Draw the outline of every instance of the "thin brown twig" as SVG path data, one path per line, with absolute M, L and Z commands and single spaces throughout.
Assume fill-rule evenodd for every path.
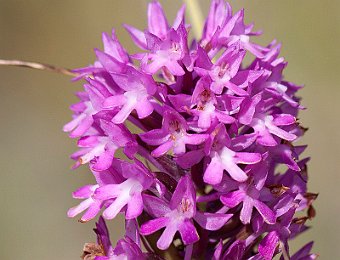
M 58 73 L 70 76 L 77 76 L 78 74 L 71 71 L 71 70 L 64 68 L 51 65 L 47 64 L 38 63 L 34 62 L 28 62 L 17 60 L 6 60 L 0 59 L 0 65 L 7 66 L 13 66 L 24 67 L 33 69 L 44 70 Z

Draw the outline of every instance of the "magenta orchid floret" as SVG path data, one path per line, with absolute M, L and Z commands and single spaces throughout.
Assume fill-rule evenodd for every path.
M 198 145 L 204 142 L 209 136 L 205 134 L 187 134 L 188 126 L 185 119 L 181 115 L 174 111 L 168 110 L 163 113 L 163 122 L 162 129 L 156 129 L 139 135 L 141 139 L 145 142 L 150 145 L 160 145 L 156 149 L 151 152 L 151 156 L 157 157 L 162 156 L 170 150 L 172 150 L 174 155 L 180 155 L 185 153 L 187 144 L 192 145 Z
M 148 25 L 146 30 L 141 30 L 128 25 L 124 25 L 133 41 L 141 50 L 131 55 L 119 41 L 114 31 L 111 35 L 103 33 L 103 50 L 95 50 L 97 61 L 87 67 L 75 70 L 77 80 L 84 79 L 84 91 L 78 93 L 79 103 L 72 105 L 73 119 L 63 129 L 73 138 L 78 138 L 78 150 L 70 157 L 76 161 L 73 169 L 87 164 L 96 179 L 93 184 L 84 186 L 73 193 L 73 197 L 82 201 L 67 212 L 70 217 L 82 214 L 79 222 L 86 222 L 100 215 L 95 231 L 97 235 L 97 244 L 85 244 L 83 259 L 163 259 L 167 257 L 189 259 L 271 259 L 278 255 L 285 259 L 315 259 L 318 255 L 310 253 L 312 242 L 291 256 L 289 249 L 289 241 L 308 229 L 307 222 L 316 215 L 312 204 L 318 195 L 307 191 L 307 163 L 309 159 L 301 155 L 307 146 L 294 144 L 307 131 L 298 122 L 298 113 L 303 107 L 296 93 L 302 87 L 282 79 L 287 62 L 279 56 L 281 45 L 274 41 L 263 47 L 253 42 L 252 38 L 262 33 L 253 30 L 253 25 L 244 25 L 244 10 L 233 13 L 231 5 L 222 0 L 212 0 L 201 38 L 189 42 L 190 25 L 185 22 L 185 5 L 180 9 L 172 25 L 168 21 L 159 2 L 153 0 L 148 6 Z M 104 219 L 113 220 L 118 214 L 122 214 L 126 222 L 126 235 L 112 247 Z M 250 63 L 245 61 L 246 56 L 254 59 Z
M 164 231 L 157 243 L 158 248 L 163 249 L 167 249 L 171 244 L 175 234 L 178 230 L 185 245 L 192 244 L 200 239 L 192 220 L 195 220 L 199 225 L 208 230 L 219 230 L 232 216 L 232 214 L 210 213 L 205 213 L 196 211 L 196 196 L 194 187 L 192 181 L 188 176 L 184 176 L 179 181 L 179 182 L 169 203 L 156 197 L 144 195 L 144 204 L 146 212 L 157 218 L 149 221 L 141 226 L 140 233 L 143 235 L 149 235 L 162 228 L 165 227 Z

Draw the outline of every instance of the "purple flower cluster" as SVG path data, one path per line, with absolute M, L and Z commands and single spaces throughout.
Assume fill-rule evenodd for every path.
M 307 146 L 293 144 L 307 131 L 297 121 L 298 110 L 303 109 L 295 93 L 302 87 L 283 80 L 283 71 L 287 64 L 279 55 L 280 45 L 274 41 L 267 46 L 263 47 L 251 41 L 251 37 L 261 35 L 253 30 L 253 25 L 244 25 L 244 10 L 233 13 L 230 5 L 222 0 L 212 0 L 201 39 L 188 43 L 188 33 L 190 29 L 184 18 L 185 7 L 180 9 L 172 26 L 168 22 L 160 4 L 154 0 L 148 6 L 148 28 L 144 31 L 125 25 L 135 44 L 144 51 L 130 55 L 119 42 L 113 30 L 112 35 L 103 34 L 103 50 L 95 50 L 97 59 L 93 65 L 77 70 L 78 79 L 85 79 L 84 91 L 77 93 L 80 102 L 71 106 L 73 113 L 73 120 L 64 126 L 64 131 L 70 132 L 70 137 L 78 139 L 79 150 L 70 157 L 76 161 L 74 168 L 87 163 L 97 183 L 82 187 L 73 193 L 73 197 L 83 201 L 68 211 L 70 218 L 82 213 L 79 221 L 87 222 L 102 212 L 96 229 L 98 244 L 85 247 L 83 259 L 163 259 L 165 254 L 186 259 L 201 257 L 208 259 L 271 259 L 279 253 L 283 259 L 315 259 L 317 255 L 309 253 L 312 245 L 308 244 L 294 255 L 290 256 L 288 241 L 307 229 L 305 222 L 315 216 L 312 203 L 318 195 L 307 192 L 307 159 L 300 156 Z M 124 214 L 126 221 L 126 234 L 113 249 L 104 220 L 113 219 L 120 213 Z M 247 54 L 254 59 L 248 64 L 244 61 Z M 141 242 L 148 252 L 142 253 Z

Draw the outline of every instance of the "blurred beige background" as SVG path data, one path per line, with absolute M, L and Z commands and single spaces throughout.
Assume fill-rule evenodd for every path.
M 72 84 L 67 76 L 27 69 L 0 67 L 0 158 L 1 163 L 0 184 L 0 259 L 24 260 L 29 259 L 79 259 L 84 242 L 94 241 L 92 230 L 94 223 L 82 224 L 66 217 L 67 209 L 79 202 L 71 198 L 71 192 L 83 184 L 92 183 L 92 178 L 85 167 L 72 173 L 68 156 L 76 149 L 75 140 L 71 140 L 61 130 L 63 124 L 69 121 L 71 114 L 67 107 L 77 99 L 72 94 L 82 86 L 79 82 Z M 276 0 L 236 1 L 231 1 L 235 11 L 245 6 L 247 22 L 255 21 L 256 29 L 263 29 L 265 33 L 261 41 L 265 44 L 275 38 L 283 43 L 282 55 L 290 62 L 286 72 L 287 79 L 307 86 L 300 93 L 308 110 L 301 112 L 301 122 L 310 129 L 303 140 L 310 145 L 307 154 L 312 156 L 310 167 L 310 190 L 321 193 L 316 203 L 317 217 L 312 223 L 313 228 L 294 242 L 293 248 L 312 239 L 316 241 L 314 251 L 321 254 L 321 259 L 340 259 L 340 251 L 338 245 L 340 239 L 339 166 L 340 144 L 339 123 L 340 41 L 340 0 Z M 129 50 L 135 50 L 120 24 L 127 23 L 142 28 L 146 25 L 146 1 L 128 0 L 123 1 L 113 0 L 92 1 L 88 0 L 58 1 L 34 0 L 0 0 L 0 57 L 43 62 L 73 68 L 85 66 L 94 60 L 93 47 L 101 47 L 101 32 L 116 27 L 118 36 Z M 171 21 L 182 1 L 162 1 Z M 110 226 L 114 242 L 123 232 L 121 219 Z M 207 12 L 209 1 L 201 0 L 202 9 Z

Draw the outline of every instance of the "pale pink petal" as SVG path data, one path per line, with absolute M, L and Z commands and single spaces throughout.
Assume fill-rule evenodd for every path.
M 247 180 L 248 178 L 247 174 L 236 164 L 231 161 L 227 162 L 224 162 L 224 168 L 230 175 L 233 179 L 239 182 L 243 182 Z
M 127 100 L 126 102 L 120 110 L 114 117 L 112 120 L 112 122 L 116 124 L 120 124 L 124 122 L 128 117 L 133 110 L 135 109 L 137 102 L 136 100 L 130 99 L 132 100 Z
M 171 211 L 168 204 L 164 201 L 159 198 L 147 194 L 143 194 L 143 199 L 144 207 L 147 213 L 154 217 L 158 217 L 163 216 Z
M 138 118 L 142 119 L 148 116 L 152 113 L 154 109 L 152 104 L 149 100 L 146 99 L 138 101 L 138 106 L 135 107 L 138 117 Z
M 274 125 L 270 125 L 269 127 L 268 125 L 269 132 L 285 140 L 292 141 L 294 141 L 297 137 L 296 135 L 285 131 L 282 129 Z
M 123 25 L 130 35 L 135 44 L 140 48 L 146 50 L 147 48 L 147 44 L 145 36 L 143 32 L 133 27 L 126 24 Z
M 93 202 L 81 218 L 80 221 L 85 222 L 86 222 L 96 217 L 96 216 L 99 212 L 101 210 L 102 204 L 100 201 L 97 201 Z
M 186 7 L 184 4 L 179 10 L 177 13 L 175 20 L 174 20 L 172 28 L 174 28 L 176 31 L 180 25 L 184 20 L 185 13 L 186 9 Z
M 266 146 L 276 146 L 278 144 L 276 140 L 273 137 L 268 131 L 269 130 L 263 130 L 262 132 L 258 132 L 257 141 L 260 144 Z
M 140 192 L 136 192 L 128 202 L 127 206 L 126 215 L 125 214 L 126 219 L 133 219 L 137 217 L 142 213 L 143 209 L 143 201 L 142 196 Z
M 263 218 L 266 223 L 270 224 L 274 224 L 276 220 L 275 214 L 267 205 L 262 202 L 258 200 L 254 200 L 253 202 L 255 207 Z
M 130 199 L 130 197 L 125 194 L 120 194 L 112 203 L 109 207 L 105 209 L 103 213 L 103 217 L 106 219 L 112 219 L 116 217 L 117 215 L 123 208 L 128 202 Z
M 121 189 L 120 191 L 119 186 L 120 188 L 119 184 L 107 184 L 96 189 L 96 190 L 93 195 L 95 199 L 102 200 L 107 200 L 109 199 L 118 197 L 121 193 Z
M 167 63 L 165 64 L 167 68 L 170 72 L 173 75 L 177 76 L 181 76 L 185 74 L 185 72 L 183 68 L 179 64 L 177 61 L 173 61 L 169 62 L 165 62 Z
M 123 94 L 121 95 L 116 95 L 106 98 L 104 102 L 103 103 L 103 107 L 106 108 L 111 108 L 123 106 L 127 99 Z
M 106 150 L 105 152 L 100 155 L 95 159 L 95 163 L 91 166 L 92 169 L 96 171 L 102 171 L 106 170 L 111 166 L 113 158 L 114 158 L 114 151 L 112 150 Z
M 249 224 L 251 219 L 253 208 L 254 204 L 252 199 L 248 197 L 246 197 L 243 202 L 243 206 L 241 210 L 240 217 L 240 219 L 243 224 Z
M 159 37 L 160 38 L 164 38 L 166 35 L 168 31 L 169 27 L 166 17 L 162 8 L 159 2 L 155 1 L 152 2 L 148 4 L 148 26 L 149 32 Z
M 155 129 L 148 132 L 139 134 L 142 140 L 148 144 L 156 146 L 157 145 L 159 145 L 165 142 L 169 139 L 170 135 L 167 132 L 160 129 Z
M 191 220 L 187 219 L 181 223 L 178 228 L 179 232 L 184 243 L 184 245 L 192 244 L 198 241 L 199 240 L 199 236 L 194 225 L 193 224 Z
M 86 199 L 90 197 L 93 192 L 95 186 L 93 185 L 86 185 L 78 189 L 72 193 L 73 197 L 73 198 L 80 199 Z
M 277 126 L 281 126 L 290 125 L 296 122 L 296 118 L 293 116 L 289 114 L 281 114 L 274 116 L 273 123 Z
M 79 214 L 85 210 L 90 207 L 93 202 L 93 199 L 91 198 L 89 198 L 83 201 L 78 205 L 69 209 L 67 213 L 68 217 L 74 217 Z
M 197 211 L 195 216 L 194 218 L 197 223 L 203 228 L 207 230 L 217 230 L 219 229 L 228 222 L 228 221 L 233 215 L 234 214 L 230 214 L 210 213 L 202 213 Z
M 71 133 L 69 136 L 72 138 L 76 138 L 81 136 L 86 133 L 86 132 L 92 125 L 94 121 L 92 116 L 90 115 L 88 116 L 86 116 L 79 124 Z
M 279 241 L 279 239 L 278 235 L 276 231 L 271 231 L 273 232 L 268 233 L 266 237 L 262 240 L 259 246 L 258 250 L 262 257 L 266 260 L 271 260 L 273 257 Z
M 237 190 L 237 191 L 230 192 L 227 194 L 221 196 L 220 199 L 223 204 L 230 208 L 232 208 L 236 206 L 242 202 L 246 195 L 244 191 Z
M 221 182 L 223 175 L 223 165 L 219 156 L 217 155 L 212 158 L 212 159 L 206 170 L 205 170 L 203 178 L 204 182 L 213 185 L 218 184 Z
M 170 220 L 166 217 L 161 217 L 163 218 L 159 218 L 151 220 L 141 225 L 140 229 L 140 233 L 143 235 L 149 235 L 155 232 L 168 225 Z
M 155 157 L 159 157 L 165 154 L 173 147 L 174 143 L 172 140 L 169 140 L 167 141 L 154 150 L 152 151 L 151 155 Z
M 99 50 L 95 50 L 95 52 L 99 62 L 100 62 L 105 69 L 106 70 L 110 73 L 121 73 L 125 67 L 124 67 L 122 63 L 117 60 L 113 57 Z
M 234 157 L 234 162 L 238 164 L 238 163 L 243 164 L 255 164 L 261 161 L 262 157 L 261 154 L 257 153 L 238 152 L 237 152 L 235 156 Z
M 175 234 L 177 231 L 177 227 L 175 223 L 169 223 L 165 228 L 165 229 L 157 242 L 157 247 L 162 250 L 164 250 L 168 249 L 172 242 Z
M 203 143 L 205 140 L 209 138 L 209 135 L 207 134 L 195 134 L 191 135 L 189 134 L 185 136 L 184 135 L 183 139 L 186 144 L 198 145 L 199 144 Z

